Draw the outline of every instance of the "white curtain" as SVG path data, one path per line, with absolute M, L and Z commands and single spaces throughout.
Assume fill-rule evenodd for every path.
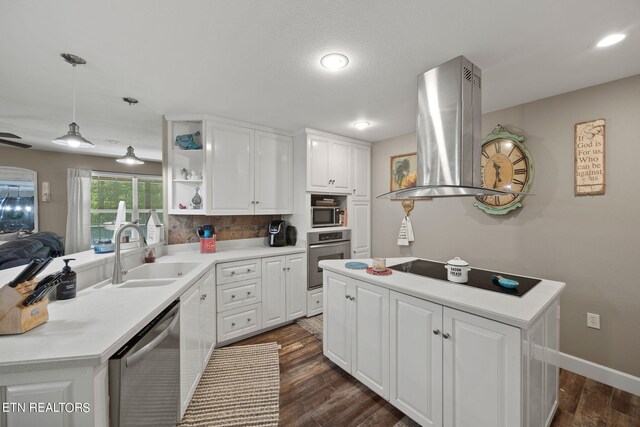
M 67 175 L 67 195 L 68 199 L 66 231 L 65 246 L 65 253 L 70 254 L 87 250 L 91 248 L 91 221 L 90 212 L 91 190 L 91 170 L 75 169 L 69 168 Z

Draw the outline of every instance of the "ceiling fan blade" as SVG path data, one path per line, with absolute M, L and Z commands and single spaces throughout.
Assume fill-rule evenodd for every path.
M 16 135 L 12 133 L 4 132 L 0 132 L 0 138 L 6 138 L 21 139 L 21 137 Z
M 0 139 L 0 144 L 4 144 L 20 148 L 31 148 L 32 146 L 27 144 L 11 141 L 3 139 Z

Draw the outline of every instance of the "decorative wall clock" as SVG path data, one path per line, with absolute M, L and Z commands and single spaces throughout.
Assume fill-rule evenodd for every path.
M 497 125 L 495 129 L 482 140 L 482 149 L 481 164 L 483 188 L 527 193 L 532 185 L 534 174 L 534 166 L 533 159 L 529 151 L 524 145 L 525 136 L 511 133 L 501 125 Z M 520 194 L 508 194 L 497 196 L 477 196 L 474 205 L 488 214 L 495 215 L 503 215 L 523 206 L 522 201 L 526 195 Z

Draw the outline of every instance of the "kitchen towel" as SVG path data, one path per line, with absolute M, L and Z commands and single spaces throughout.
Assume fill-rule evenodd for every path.
M 397 244 L 400 246 L 409 246 L 410 242 L 413 242 L 415 239 L 413 230 L 410 218 L 407 216 L 405 216 L 402 221 L 400 228 Z

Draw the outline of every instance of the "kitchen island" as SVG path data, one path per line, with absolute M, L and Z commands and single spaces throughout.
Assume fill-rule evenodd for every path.
M 344 260 L 325 260 L 318 264 L 324 271 L 324 308 L 323 353 L 332 361 L 420 424 L 426 426 L 512 427 L 517 426 L 536 427 L 549 425 L 557 408 L 558 382 L 559 298 L 565 287 L 565 283 L 543 280 L 521 297 L 477 288 L 394 270 L 390 276 L 374 276 L 362 270 L 346 269 Z M 417 258 L 387 259 L 387 265 L 395 265 L 411 261 Z

